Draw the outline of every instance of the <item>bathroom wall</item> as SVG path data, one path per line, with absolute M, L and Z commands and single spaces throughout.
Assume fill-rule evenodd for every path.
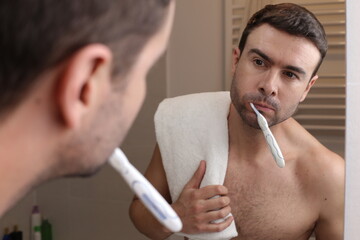
M 169 97 L 192 93 L 208 91 L 218 91 L 224 89 L 224 55 L 223 51 L 224 41 L 224 32 L 223 1 L 195 0 L 182 0 L 176 2 L 177 6 L 175 19 L 171 41 L 168 52 L 168 80 L 167 91 Z

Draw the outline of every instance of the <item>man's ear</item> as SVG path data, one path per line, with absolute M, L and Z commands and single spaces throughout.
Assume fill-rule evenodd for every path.
M 318 75 L 315 75 L 309 82 L 300 100 L 300 102 L 303 102 L 305 99 L 312 86 L 313 86 L 318 78 Z
M 56 95 L 57 104 L 60 115 L 65 125 L 71 128 L 75 128 L 80 125 L 83 118 L 99 99 L 99 91 L 101 91 L 111 82 L 111 73 L 112 55 L 110 50 L 107 46 L 100 44 L 90 44 L 79 50 L 66 61 L 57 80 Z
M 240 49 L 236 47 L 233 49 L 232 60 L 232 74 L 234 74 L 236 70 L 236 68 L 240 58 Z

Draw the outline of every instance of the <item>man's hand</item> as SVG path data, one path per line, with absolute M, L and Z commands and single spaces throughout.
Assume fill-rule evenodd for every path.
M 183 223 L 183 227 L 182 232 L 189 234 L 194 234 L 208 232 L 218 232 L 227 228 L 233 220 L 232 216 L 228 217 L 226 220 L 219 223 L 212 223 L 212 221 L 226 217 L 231 212 L 230 203 L 230 199 L 227 195 L 228 191 L 226 187 L 221 185 L 213 185 L 199 188 L 204 175 L 206 171 L 206 161 L 201 161 L 198 168 L 192 177 L 185 186 L 177 201 L 172 204 L 173 207 L 180 217 Z

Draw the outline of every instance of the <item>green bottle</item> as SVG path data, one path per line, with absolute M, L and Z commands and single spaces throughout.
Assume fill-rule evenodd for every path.
M 47 219 L 45 219 L 42 221 L 41 230 L 41 239 L 44 240 L 52 240 L 52 227 L 50 223 Z

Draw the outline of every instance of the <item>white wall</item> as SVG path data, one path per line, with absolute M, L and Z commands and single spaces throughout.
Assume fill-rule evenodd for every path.
M 196 0 L 182 0 L 176 2 L 177 6 L 173 31 L 168 52 L 168 87 L 167 92 L 169 97 L 198 92 L 211 91 L 218 91 L 224 89 L 224 57 L 223 48 L 224 44 L 223 7 L 223 1 Z
M 346 2 L 347 8 L 347 61 L 347 104 L 346 127 L 346 187 L 345 210 L 345 240 L 358 240 L 360 237 L 360 175 L 360 150 L 359 146 L 360 142 L 360 111 L 359 107 L 360 101 L 360 79 L 359 74 L 360 52 L 359 42 L 360 44 L 359 24 L 360 18 L 359 14 L 360 6 L 360 1 L 352 1 L 350 0 Z

